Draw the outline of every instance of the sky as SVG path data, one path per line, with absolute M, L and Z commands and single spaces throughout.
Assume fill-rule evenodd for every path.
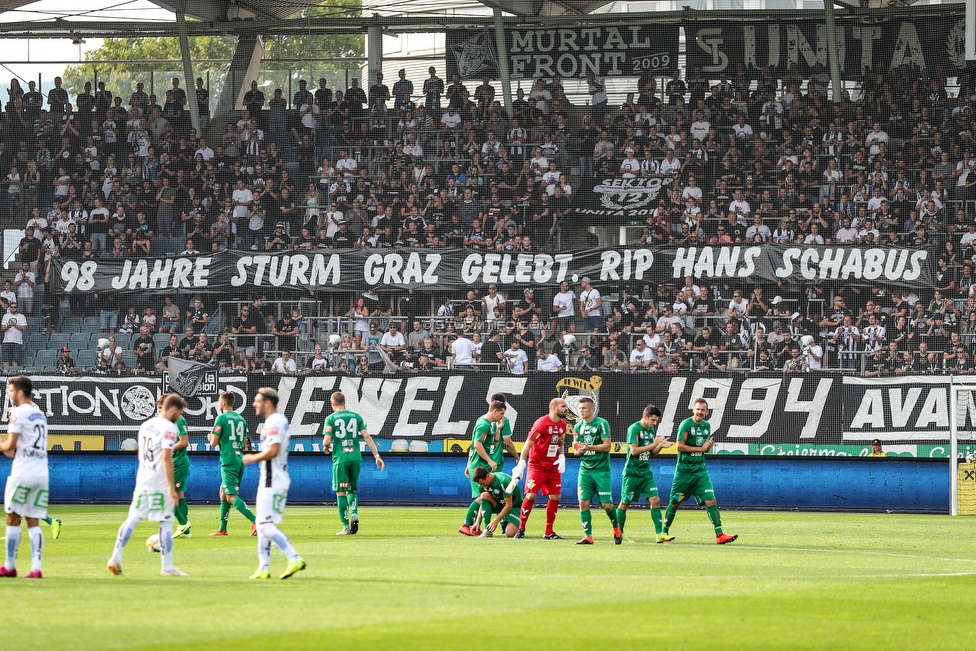
M 79 45 L 72 44 L 70 40 L 38 39 L 0 39 L 0 61 L 30 63 L 0 63 L 0 78 L 6 88 L 6 80 L 15 75 L 24 80 L 37 80 L 39 72 L 46 86 L 69 65 L 83 60 L 86 52 L 97 49 L 102 43 L 102 39 L 86 39 L 86 43 Z M 65 0 L 42 0 L 33 4 L 0 14 L 0 22 L 49 21 L 59 16 L 68 17 L 75 16 L 79 19 L 147 21 L 173 20 L 173 14 L 146 0 L 124 0 L 90 3 L 92 16 L 79 16 L 78 5 Z M 53 61 L 69 63 L 44 63 Z M 94 7 L 106 7 L 99 10 Z

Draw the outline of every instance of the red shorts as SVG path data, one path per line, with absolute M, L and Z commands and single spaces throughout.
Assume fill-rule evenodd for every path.
M 561 475 L 554 464 L 550 468 L 528 465 L 525 493 L 531 493 L 559 497 L 561 494 Z

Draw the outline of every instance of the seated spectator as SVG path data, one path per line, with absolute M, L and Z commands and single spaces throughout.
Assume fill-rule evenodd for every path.
M 64 346 L 61 350 L 61 355 L 56 360 L 55 364 L 57 372 L 63 375 L 74 374 L 76 365 L 75 361 L 71 356 L 71 351 L 68 346 Z
M 283 350 L 278 358 L 273 362 L 270 372 L 272 373 L 288 375 L 295 375 L 297 372 L 297 366 L 295 360 L 291 358 L 291 353 L 287 350 Z
M 114 336 L 110 336 L 107 347 L 101 353 L 100 367 L 102 371 L 113 371 L 121 373 L 127 370 L 127 368 L 123 361 L 123 348 L 117 344 Z
M 388 332 L 383 335 L 378 346 L 395 362 L 402 360 L 402 354 L 406 346 L 406 342 L 403 336 L 399 331 L 399 326 L 395 323 L 390 323 Z
M 537 370 L 543 372 L 559 372 L 563 367 L 562 362 L 557 355 L 552 354 L 546 350 L 545 346 L 538 346 L 536 353 L 537 357 L 536 362 Z
M 221 333 L 217 343 L 213 346 L 212 358 L 217 360 L 222 368 L 230 369 L 233 365 L 233 361 L 235 354 L 235 349 L 227 331 Z
M 202 363 L 207 363 L 212 359 L 213 353 L 213 348 L 209 341 L 207 333 L 201 331 L 197 336 L 195 343 L 189 349 L 188 355 L 191 360 Z
M 317 375 L 323 374 L 329 371 L 329 360 L 323 354 L 323 350 L 321 344 L 315 344 L 313 355 L 306 360 L 306 373 Z

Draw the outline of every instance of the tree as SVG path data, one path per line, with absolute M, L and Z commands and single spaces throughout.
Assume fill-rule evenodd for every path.
M 170 60 L 179 61 L 182 57 L 177 37 L 140 38 L 105 39 L 102 46 L 86 54 L 87 63 L 67 68 L 63 75 L 64 86 L 72 98 L 82 91 L 85 83 L 91 81 L 94 89 L 96 74 L 98 81 L 106 81 L 106 88 L 122 96 L 125 102 L 138 81 L 143 81 L 148 93 L 151 89 L 150 82 L 150 72 L 155 72 L 155 88 L 168 90 L 170 73 L 176 68 L 182 77 L 182 70 L 179 64 L 146 63 L 139 60 Z M 231 37 L 215 36 L 196 36 L 189 39 L 191 58 L 196 61 L 210 59 L 229 59 L 234 52 L 235 39 Z M 206 70 L 219 70 L 227 68 L 225 63 L 194 65 L 197 76 L 205 76 Z M 131 60 L 131 63 L 100 63 L 100 61 L 113 61 Z M 215 89 L 211 88 L 212 95 Z
M 162 105 L 164 90 L 170 88 L 171 76 L 183 76 L 179 43 L 176 37 L 106 39 L 101 47 L 86 54 L 86 63 L 67 68 L 63 75 L 64 86 L 72 98 L 81 93 L 86 82 L 105 81 L 106 88 L 121 96 L 125 104 L 138 81 L 143 82 L 147 92 L 155 91 L 160 95 L 157 99 Z M 266 42 L 264 68 L 270 71 L 293 71 L 291 76 L 298 78 L 309 71 L 315 59 L 361 57 L 365 54 L 365 40 L 362 34 L 338 35 L 309 35 L 279 36 Z M 212 102 L 219 96 L 228 67 L 226 63 L 207 63 L 206 60 L 232 58 L 236 42 L 235 37 L 217 36 L 190 36 L 189 41 L 190 49 L 196 75 L 208 79 Z M 320 5 L 303 10 L 292 17 L 356 17 L 361 15 L 361 0 L 327 0 Z M 359 65 L 325 62 L 314 63 L 315 72 L 340 71 Z M 169 60 L 171 64 L 147 63 L 147 60 Z M 104 61 L 131 61 L 131 63 L 101 63 Z M 271 76 L 280 83 L 280 74 Z M 303 65 L 295 60 L 310 62 Z

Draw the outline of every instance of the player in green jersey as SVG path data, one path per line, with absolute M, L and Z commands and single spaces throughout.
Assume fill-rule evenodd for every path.
M 245 442 L 248 438 L 248 426 L 244 418 L 234 410 L 234 393 L 224 392 L 220 397 L 218 403 L 221 413 L 215 420 L 212 430 L 208 437 L 208 441 L 211 447 L 219 447 L 221 468 L 220 505 L 220 527 L 210 536 L 227 536 L 227 525 L 230 508 L 235 508 L 251 522 L 251 536 L 256 536 L 255 516 L 239 496 L 239 490 L 244 471 L 243 456 Z
M 518 530 L 519 519 L 518 514 L 522 501 L 522 494 L 517 482 L 512 480 L 511 476 L 502 472 L 490 472 L 486 466 L 479 466 L 472 475 L 474 481 L 482 487 L 483 492 L 480 496 L 481 508 L 486 520 L 494 513 L 495 517 L 487 521 L 484 532 L 479 537 L 491 537 L 500 524 L 504 524 L 502 531 L 507 537 L 513 537 Z
M 361 436 L 373 455 L 377 468 L 381 471 L 385 470 L 385 463 L 380 456 L 373 440 L 367 431 L 365 422 L 361 415 L 345 409 L 345 398 L 343 393 L 336 391 L 331 394 L 331 405 L 334 412 L 326 418 L 323 430 L 323 450 L 325 454 L 332 454 L 333 459 L 332 480 L 332 489 L 337 495 L 337 504 L 343 528 L 337 535 L 357 534 L 359 527 L 358 504 L 357 490 L 362 458 L 359 442 Z M 336 438 L 336 447 L 332 449 L 332 438 Z
M 462 534 L 472 536 L 481 535 L 475 522 L 480 506 L 480 499 L 482 492 L 482 486 L 473 480 L 475 470 L 479 467 L 484 467 L 493 472 L 498 469 L 499 464 L 493 457 L 494 447 L 502 447 L 495 444 L 495 433 L 497 424 L 501 423 L 508 406 L 504 401 L 497 400 L 490 403 L 488 412 L 477 420 L 472 435 L 472 440 L 465 475 L 470 479 L 473 501 L 468 510 L 464 522 L 459 530 Z
M 191 538 L 191 525 L 188 520 L 188 505 L 185 498 L 186 485 L 190 468 L 190 463 L 188 455 L 189 437 L 188 428 L 185 418 L 182 414 L 175 423 L 178 431 L 179 437 L 173 449 L 173 455 L 174 483 L 179 500 L 174 509 L 174 515 L 178 524 L 177 528 L 172 538 Z M 161 408 L 164 395 L 157 400 L 157 408 Z
M 663 526 L 664 542 L 669 542 L 675 538 L 668 533 L 680 503 L 694 495 L 698 503 L 703 503 L 714 528 L 717 544 L 724 544 L 732 542 L 738 538 L 736 534 L 725 534 L 722 529 L 721 518 L 710 477 L 706 469 L 704 456 L 714 445 L 709 423 L 705 419 L 708 413 L 708 405 L 706 400 L 698 398 L 693 405 L 692 417 L 686 419 L 679 425 L 677 435 L 677 462 L 668 505 Z
M 627 437 L 628 450 L 622 477 L 622 498 L 617 510 L 617 518 L 623 537 L 629 541 L 624 533 L 628 507 L 636 500 L 648 499 L 656 534 L 656 542 L 661 543 L 665 542 L 662 526 L 662 519 L 658 489 L 654 476 L 649 464 L 650 457 L 658 454 L 661 449 L 669 447 L 673 444 L 665 436 L 656 436 L 656 428 L 661 416 L 661 410 L 652 404 L 645 407 L 640 420 L 629 427 Z
M 604 419 L 596 416 L 596 403 L 591 397 L 585 396 L 579 399 L 579 407 L 581 419 L 576 425 L 572 450 L 581 456 L 578 478 L 578 492 L 580 515 L 584 536 L 577 544 L 593 544 L 592 527 L 590 506 L 592 495 L 596 494 L 612 525 L 615 544 L 621 544 L 622 538 L 612 500 L 612 485 L 610 471 L 610 451 L 612 444 L 609 423 Z
M 517 460 L 519 456 L 519 454 L 512 440 L 512 431 L 510 422 L 507 416 L 503 416 L 501 420 L 493 424 L 493 444 L 490 448 L 490 455 L 496 463 L 498 468 L 501 469 L 504 463 L 504 454 L 506 451 Z M 489 404 L 496 401 L 500 401 L 507 404 L 506 396 L 502 393 L 495 393 L 490 397 Z

